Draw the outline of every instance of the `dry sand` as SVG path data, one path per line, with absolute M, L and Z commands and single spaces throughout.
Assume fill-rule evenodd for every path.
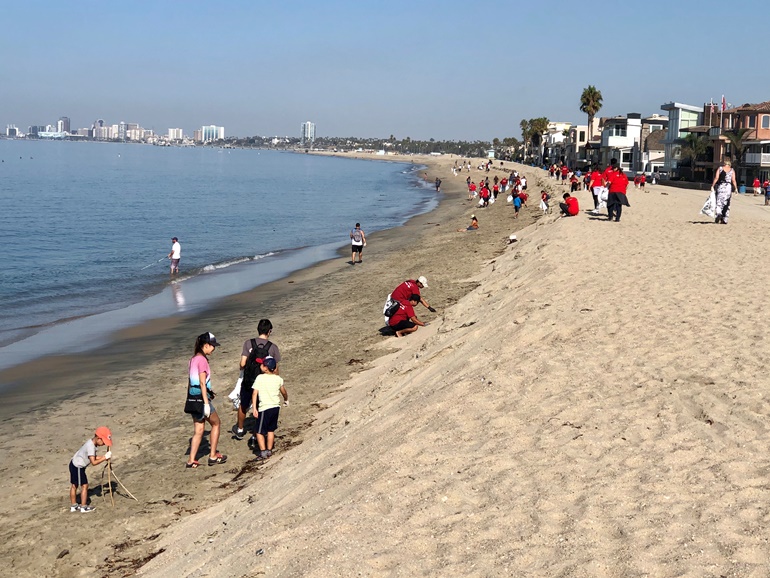
M 151 340 L 157 354 L 132 372 L 118 372 L 100 392 L 4 423 L 2 557 L 14 575 L 120 575 L 142 564 L 141 576 L 562 576 L 567 577 L 768 576 L 768 355 L 762 334 L 768 320 L 763 293 L 770 280 L 762 255 L 769 214 L 756 197 L 735 197 L 730 225 L 716 226 L 697 216 L 704 193 L 659 187 L 629 191 L 631 206 L 617 225 L 584 213 L 564 220 L 551 215 L 533 222 L 537 200 L 515 225 L 510 206 L 499 204 L 478 213 L 482 228 L 476 233 L 456 233 L 473 209 L 454 191 L 438 210 L 392 233 L 370 238 L 362 268 L 331 262 L 298 275 L 288 298 L 269 303 L 293 406 L 282 414 L 280 450 L 265 466 L 250 467 L 244 442 L 222 441 L 231 458 L 226 467 L 183 470 L 184 454 L 191 427 L 180 413 L 180 390 L 190 341 L 205 325 L 227 341 L 212 357 L 212 372 L 221 393 L 234 377 L 239 346 L 264 311 L 245 317 L 242 305 L 259 302 L 259 291 L 237 298 L 201 318 L 184 321 Z M 99 509 L 88 517 L 66 513 L 66 463 L 94 420 L 112 425 L 117 440 L 115 469 L 141 503 L 118 496 L 115 510 L 93 498 Z M 402 279 L 420 274 L 431 281 L 426 296 L 440 313 L 417 312 L 432 324 L 403 339 L 378 337 L 382 297 Z M 428 170 L 443 177 L 445 189 L 462 190 L 465 176 L 453 178 L 445 165 Z M 518 225 L 526 226 L 513 246 L 501 241 Z M 590 195 L 579 194 L 584 210 Z M 58 432 L 43 440 L 40 431 Z

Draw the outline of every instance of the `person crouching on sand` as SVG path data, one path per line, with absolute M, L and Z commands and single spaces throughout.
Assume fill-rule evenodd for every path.
M 96 457 L 96 448 L 105 445 L 110 449 L 112 445 L 111 431 L 106 427 L 100 427 L 95 430 L 94 437 L 90 439 L 74 454 L 69 464 L 70 479 L 71 483 L 70 492 L 70 499 L 71 503 L 70 512 L 89 513 L 95 509 L 87 504 L 88 495 L 88 481 L 85 470 L 90 465 L 96 465 L 111 459 L 111 449 L 107 451 L 104 456 Z M 80 504 L 77 503 L 77 487 L 81 488 Z
M 412 294 L 406 303 L 402 302 L 399 308 L 389 319 L 389 325 L 395 332 L 395 337 L 402 337 L 417 330 L 419 326 L 427 326 L 427 324 L 419 320 L 414 312 L 414 308 L 420 301 L 420 296 L 416 294 Z
M 559 203 L 561 215 L 566 217 L 571 216 L 576 216 L 579 212 L 579 205 L 577 197 L 573 197 L 568 193 L 564 193 L 563 196 L 564 202 Z

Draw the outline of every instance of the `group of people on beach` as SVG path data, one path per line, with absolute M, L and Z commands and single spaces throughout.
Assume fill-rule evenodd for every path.
M 567 217 L 576 216 L 579 212 L 579 200 L 571 194 L 576 192 L 577 188 L 575 179 L 582 175 L 585 188 L 591 191 L 594 207 L 591 213 L 599 216 L 601 209 L 607 208 L 607 217 L 609 221 L 620 222 L 623 206 L 630 206 L 627 198 L 628 178 L 614 157 L 604 171 L 600 171 L 598 165 L 594 165 L 591 169 L 584 174 L 578 175 L 580 171 L 570 172 L 566 164 L 559 167 L 552 165 L 549 171 L 558 179 L 561 173 L 563 185 L 566 181 L 567 175 L 570 174 L 574 182 L 570 192 L 563 194 L 563 202 L 559 203 L 561 216 Z M 541 208 L 547 213 L 547 199 L 545 199 L 546 191 L 542 192 Z
M 253 416 L 254 422 L 249 432 L 248 448 L 257 452 L 257 459 L 265 460 L 272 455 L 281 404 L 288 407 L 288 393 L 279 374 L 280 350 L 270 339 L 273 327 L 269 319 L 261 319 L 257 325 L 258 337 L 247 339 L 242 345 L 240 361 L 241 375 L 229 397 L 237 411 L 236 423 L 231 430 L 234 439 L 241 440 L 245 437 L 247 416 Z M 187 468 L 195 469 L 200 466 L 198 455 L 206 421 L 210 425 L 208 466 L 226 463 L 228 457 L 217 450 L 221 431 L 221 422 L 213 402 L 215 395 L 211 383 L 211 373 L 208 358 L 220 344 L 211 332 L 199 335 L 195 343 L 194 354 L 189 363 L 188 397 L 185 412 L 191 415 L 194 427 Z
M 259 460 L 266 460 L 272 455 L 281 405 L 289 406 L 288 393 L 279 374 L 280 350 L 270 339 L 273 327 L 269 319 L 261 319 L 258 324 L 258 336 L 244 341 L 240 361 L 241 375 L 230 397 L 237 412 L 236 424 L 232 428 L 233 439 L 242 440 L 248 431 L 246 421 L 249 416 L 254 418 L 248 429 L 251 436 L 247 444 Z M 206 422 L 210 427 L 207 464 L 211 466 L 226 464 L 227 456 L 218 450 L 221 433 L 221 420 L 214 402 L 216 394 L 213 388 L 209 358 L 220 344 L 214 334 L 206 331 L 195 339 L 193 354 L 188 363 L 188 380 L 184 410 L 192 418 L 193 434 L 190 440 L 189 457 L 186 464 L 187 469 L 197 469 L 201 464 L 198 457 L 204 437 Z M 108 462 L 112 457 L 113 438 L 109 428 L 101 425 L 73 456 L 69 463 L 71 512 L 88 513 L 94 509 L 88 502 L 88 480 L 85 468 Z M 108 451 L 102 456 L 97 456 L 97 448 L 107 445 Z
M 479 208 L 486 208 L 495 203 L 499 194 L 511 191 L 507 198 L 514 208 L 514 218 L 518 218 L 519 212 L 522 206 L 526 206 L 528 198 L 526 177 L 513 170 L 510 174 L 501 178 L 495 175 L 491 182 L 488 176 L 476 183 L 469 175 L 466 180 L 469 202 L 478 198 Z M 475 227 L 469 227 L 460 231 L 478 229 L 477 223 Z
M 409 279 L 401 283 L 387 296 L 383 312 L 389 329 L 397 337 L 402 337 L 416 331 L 420 327 L 428 324 L 418 319 L 413 308 L 420 303 L 434 314 L 436 310 L 421 296 L 421 290 L 428 287 L 428 282 L 426 276 L 420 276 L 416 279 Z

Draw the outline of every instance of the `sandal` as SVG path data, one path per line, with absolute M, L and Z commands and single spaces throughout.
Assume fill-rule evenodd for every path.
M 219 464 L 224 464 L 227 460 L 227 456 L 217 452 L 214 458 L 209 457 L 208 460 L 208 465 L 211 466 Z
M 196 468 L 200 465 L 198 461 L 196 460 L 194 460 L 194 461 L 190 463 L 186 463 L 186 468 L 192 468 L 192 469 Z

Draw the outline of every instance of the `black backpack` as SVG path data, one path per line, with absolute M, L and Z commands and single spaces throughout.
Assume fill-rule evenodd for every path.
M 257 376 L 262 373 L 260 364 L 255 360 L 263 359 L 269 355 L 269 348 L 273 345 L 269 340 L 264 344 L 257 344 L 256 339 L 251 338 L 251 342 L 252 348 L 244 367 L 243 378 L 241 385 L 242 388 L 252 388 Z

